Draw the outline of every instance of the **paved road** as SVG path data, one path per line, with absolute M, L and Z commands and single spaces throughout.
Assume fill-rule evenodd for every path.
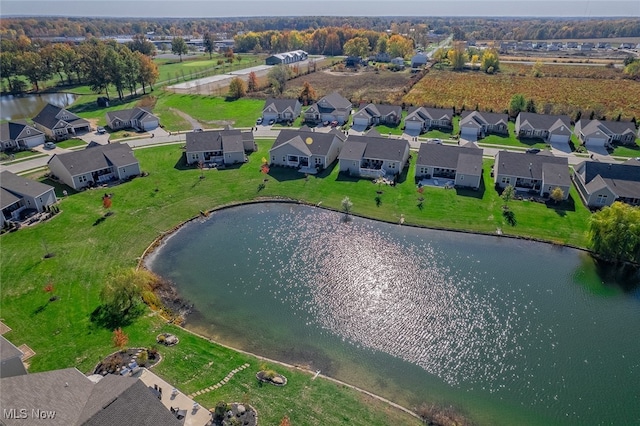
M 173 143 L 186 143 L 185 132 L 169 133 L 159 127 L 151 133 L 143 134 L 138 138 L 119 141 L 110 141 L 126 143 L 133 148 L 141 148 Z M 4 164 L 0 165 L 0 171 L 7 170 L 17 174 L 39 169 L 46 167 L 49 159 L 52 155 L 71 151 L 57 147 L 52 150 L 46 150 L 42 146 L 35 149 L 47 155 L 27 160 Z M 568 146 L 561 145 L 552 147 L 552 154 L 561 157 L 567 157 L 570 165 L 576 165 L 589 158 L 576 155 L 568 150 Z M 254 128 L 254 137 L 259 139 L 276 138 L 282 128 L 265 125 L 259 125 Z M 509 146 L 499 146 L 491 144 L 475 143 L 484 150 L 484 157 L 493 158 L 501 150 L 508 150 L 524 152 L 524 148 L 519 149 Z M 429 142 L 430 138 L 417 137 L 406 133 L 401 136 L 393 135 L 388 137 L 395 138 L 403 138 L 408 140 L 412 149 L 419 150 L 420 143 Z M 108 135 L 98 135 L 92 132 L 80 136 L 87 142 L 93 141 L 103 144 L 109 143 Z M 591 152 L 594 160 L 606 162 L 619 162 L 604 152 Z M 315 128 L 315 131 L 325 133 L 331 130 L 331 126 L 320 126 Z M 444 140 L 444 144 L 457 144 L 458 140 Z M 362 132 L 352 129 L 348 132 L 355 135 L 362 134 Z M 461 140 L 461 144 L 468 141 Z M 197 121 L 194 126 L 198 125 Z

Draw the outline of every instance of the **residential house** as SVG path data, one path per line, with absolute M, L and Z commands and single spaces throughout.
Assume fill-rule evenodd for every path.
M 314 174 L 330 166 L 337 158 L 344 145 L 346 138 L 343 132 L 336 129 L 332 129 L 327 133 L 310 131 L 312 130 L 305 126 L 299 130 L 293 130 L 287 129 L 281 130 L 278 136 L 269 152 L 270 162 L 271 165 L 297 168 L 301 172 L 310 174 Z
M 569 143 L 572 134 L 571 125 L 571 119 L 566 115 L 549 115 L 526 112 L 520 112 L 516 118 L 515 127 L 515 132 L 519 138 L 533 138 L 540 139 L 547 143 Z
M 461 137 L 473 140 L 484 137 L 488 134 L 508 135 L 508 115 L 506 114 L 491 113 L 475 111 L 464 111 L 461 115 L 460 123 L 459 124 Z
M 620 201 L 635 206 L 640 205 L 640 160 L 631 159 L 623 163 L 609 163 L 590 161 L 583 161 L 574 168 L 573 180 L 585 205 L 591 208 L 599 208 L 610 205 L 615 201 Z
M 329 122 L 336 121 L 341 125 L 347 122 L 351 114 L 352 106 L 351 102 L 336 92 L 330 94 L 325 96 L 308 108 L 304 113 L 304 117 L 305 121 L 314 123 L 323 122 Z
M 145 131 L 151 131 L 159 126 L 159 118 L 147 110 L 136 106 L 135 108 L 115 111 L 110 111 L 106 113 L 106 120 L 107 124 L 112 130 L 131 129 Z
M 452 123 L 453 113 L 453 109 L 447 109 L 420 107 L 412 107 L 405 118 L 405 130 L 410 131 L 425 132 L 433 128 L 445 130 L 451 130 L 453 127 Z
M 469 187 L 477 190 L 480 186 L 482 175 L 482 160 L 483 150 L 478 148 L 472 143 L 461 146 L 446 145 L 434 143 L 422 143 L 419 148 L 418 155 L 416 162 L 416 169 L 415 176 L 417 180 L 423 178 L 430 179 L 440 179 L 454 182 L 455 186 L 460 187 Z
M 638 137 L 637 131 L 633 122 L 615 121 L 607 121 L 583 119 L 576 122 L 574 129 L 574 133 L 583 144 L 588 147 L 605 147 L 613 143 L 624 144 L 634 144 L 636 137 Z
M 65 109 L 52 104 L 47 104 L 33 120 L 35 128 L 45 133 L 45 135 L 54 140 L 61 140 L 66 139 L 70 136 L 74 136 L 81 132 L 86 132 L 90 131 L 90 122 L 81 118 Z
M 584 42 L 580 44 L 579 43 L 578 50 L 581 51 L 591 51 L 595 48 L 595 44 L 590 42 Z
M 391 62 L 391 58 L 389 54 L 386 52 L 379 52 L 369 58 L 371 60 L 377 62 L 387 63 Z
M 7 221 L 12 221 L 19 220 L 22 212 L 26 210 L 34 210 L 38 212 L 43 212 L 51 205 L 56 203 L 57 199 L 53 187 L 34 180 L 29 179 L 19 176 L 8 171 L 2 171 L 0 174 L 0 227 L 4 227 Z
M 273 55 L 267 57 L 265 61 L 266 65 L 290 64 L 308 59 L 308 53 L 302 50 L 296 50 Z
M 423 68 L 428 63 L 428 59 L 427 55 L 421 52 L 419 52 L 411 58 L 411 67 L 414 68 Z
M 25 366 L 22 360 L 23 356 L 23 352 L 0 334 L 0 379 L 22 375 L 26 375 L 27 373 Z
M 301 110 L 301 103 L 296 99 L 284 99 L 268 98 L 265 102 L 262 112 L 262 116 L 264 121 L 274 120 L 276 122 L 287 122 L 292 121 L 299 117 Z
M 405 63 L 404 58 L 400 57 L 396 57 L 390 60 L 391 64 L 402 69 L 406 68 L 405 67 Z
M 209 165 L 229 165 L 247 162 L 246 152 L 252 152 L 256 150 L 256 146 L 252 132 L 229 128 L 221 131 L 214 131 L 192 132 L 186 134 L 186 144 L 185 155 L 187 164 L 197 164 L 201 163 Z
M 125 180 L 140 174 L 140 166 L 131 149 L 127 144 L 114 143 L 105 145 L 89 145 L 86 149 L 60 154 L 56 154 L 49 159 L 48 164 L 51 173 L 61 181 L 75 190 L 79 190 L 83 188 L 116 180 Z
M 578 47 L 578 43 L 576 42 L 566 42 L 565 44 L 565 48 L 568 49 L 577 49 Z
M 119 425 L 127 424 L 132 425 L 176 426 L 183 425 L 163 404 L 153 390 L 136 378 L 109 374 L 103 377 L 91 379 L 74 368 L 63 369 L 31 374 L 24 374 L 0 379 L 0 405 L 4 408 L 2 424 L 7 426 L 31 424 L 42 422 L 52 426 L 74 426 L 78 425 L 96 426 Z
M 360 107 L 361 108 L 353 115 L 353 123 L 354 125 L 367 127 L 371 125 L 386 124 L 384 125 L 394 126 L 398 125 L 401 120 L 402 114 L 402 110 L 401 106 L 370 103 Z
M 376 178 L 386 176 L 396 176 L 400 174 L 407 163 L 409 156 L 409 142 L 405 139 L 394 139 L 381 137 L 378 132 L 372 131 L 363 136 L 358 136 L 350 135 L 338 157 L 340 171 L 348 173 L 353 176 L 357 176 L 367 178 Z
M 619 45 L 619 49 L 634 49 L 635 45 L 634 43 L 624 42 Z
M 30 149 L 36 146 L 44 144 L 45 140 L 45 134 L 41 131 L 25 123 L 13 122 L 0 123 L 0 149 L 5 150 L 23 150 Z
M 348 67 L 356 67 L 365 64 L 365 60 L 360 56 L 349 56 L 345 58 L 345 66 Z
M 571 183 L 569 174 L 568 159 L 564 157 L 556 157 L 546 152 L 538 154 L 521 153 L 505 151 L 500 151 L 495 155 L 494 172 L 494 179 L 497 187 L 504 188 L 510 185 L 514 187 L 516 191 L 534 194 L 547 198 L 557 186 L 563 191 L 564 199 L 568 197 Z

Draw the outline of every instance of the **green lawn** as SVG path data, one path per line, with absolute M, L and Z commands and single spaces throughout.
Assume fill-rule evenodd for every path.
M 11 154 L 8 154 L 4 152 L 0 152 L 0 162 L 19 161 L 31 159 L 36 156 L 40 156 L 45 155 L 38 151 L 26 150 L 24 151 L 18 151 Z
M 383 187 L 380 207 L 376 205 L 377 186 L 368 181 L 340 176 L 336 167 L 308 179 L 291 169 L 271 168 L 264 190 L 257 189 L 266 177 L 259 171 L 262 157 L 267 157 L 272 140 L 258 141 L 259 152 L 250 154 L 248 164 L 224 170 L 205 170 L 203 180 L 198 169 L 185 167 L 181 146 L 173 145 L 136 150 L 135 154 L 147 176 L 107 189 L 113 195 L 112 216 L 98 222 L 104 213 L 101 200 L 104 190 L 85 191 L 65 197 L 60 203 L 61 213 L 46 223 L 1 236 L 2 318 L 13 330 L 5 336 L 17 344 L 27 343 L 38 354 L 30 360 L 33 372 L 73 366 L 87 373 L 105 356 L 114 350 L 111 343 L 111 332 L 91 322 L 90 315 L 99 305 L 98 294 L 106 276 L 120 268 L 135 266 L 144 250 L 156 237 L 204 211 L 233 202 L 286 197 L 338 210 L 345 195 L 351 198 L 355 214 L 396 223 L 404 216 L 405 224 L 491 233 L 500 227 L 505 235 L 524 236 L 585 247 L 588 213 L 572 189 L 570 201 L 554 206 L 513 200 L 510 205 L 518 224 L 512 227 L 501 216 L 502 201 L 495 191 L 489 175 L 491 160 L 485 160 L 484 186 L 479 191 L 426 188 L 421 195 L 414 184 L 415 152 L 408 173 L 396 187 Z M 253 365 L 215 393 L 201 395 L 197 401 L 210 408 L 220 399 L 248 402 L 257 408 L 265 424 L 278 424 L 284 413 L 288 413 L 295 424 L 420 424 L 406 415 L 347 389 L 321 380 L 310 382 L 307 374 L 278 367 L 291 380 L 285 388 L 258 387 L 253 378 L 260 361 L 217 346 L 171 327 L 154 315 L 146 315 L 124 328 L 130 337 L 130 346 L 150 346 L 158 332 L 168 330 L 179 335 L 181 343 L 174 348 L 160 348 L 165 358 L 156 371 L 187 393 L 209 386 L 246 361 Z M 59 299 L 49 303 L 49 294 L 42 289 L 51 282 Z M 55 254 L 53 258 L 42 258 L 48 252 Z M 421 209 L 418 198 L 424 197 Z M 59 195 L 64 188 L 58 184 Z
M 635 144 L 633 145 L 616 145 L 614 150 L 611 155 L 619 157 L 633 158 L 640 157 L 640 139 L 636 139 Z
M 63 141 L 57 142 L 56 145 L 61 148 L 68 149 L 81 146 L 86 146 L 86 142 L 84 140 L 80 139 L 72 138 L 73 139 L 68 139 Z

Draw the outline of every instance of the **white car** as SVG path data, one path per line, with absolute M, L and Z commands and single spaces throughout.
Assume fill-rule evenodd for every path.
M 47 142 L 44 144 L 44 148 L 47 149 L 54 149 L 56 148 L 56 144 L 52 142 Z

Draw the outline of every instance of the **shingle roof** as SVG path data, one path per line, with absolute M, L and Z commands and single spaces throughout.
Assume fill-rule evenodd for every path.
M 519 117 L 521 127 L 526 121 L 530 124 L 532 128 L 537 129 L 551 130 L 559 127 L 564 126 L 570 131 L 571 120 L 569 116 L 565 115 L 557 115 L 541 114 L 526 112 L 520 112 Z
M 363 158 L 384 160 L 397 161 L 402 161 L 405 152 L 409 144 L 407 140 L 403 139 L 391 139 L 378 137 L 350 135 L 346 141 L 345 146 L 340 154 L 339 159 L 356 159 L 355 156 L 360 150 L 360 145 L 351 148 L 350 144 L 354 142 L 365 144 L 365 149 L 361 156 L 357 158 L 359 160 Z M 349 154 L 345 153 L 348 147 L 351 150 Z
M 633 198 L 640 198 L 640 165 L 635 165 L 631 163 L 620 164 L 586 161 L 577 167 L 584 176 L 585 184 L 589 185 L 593 181 L 600 177 L 603 181 L 618 197 Z
M 60 113 L 64 113 L 68 116 L 64 121 L 71 124 L 89 125 L 88 121 L 81 118 L 65 109 L 52 104 L 47 104 L 38 114 L 37 116 L 33 118 L 33 121 L 49 129 L 53 129 L 58 122 L 62 120 L 62 119 L 58 117 Z
M 593 134 L 600 131 L 607 135 L 621 135 L 630 132 L 636 135 L 636 130 L 635 125 L 631 122 L 626 122 L 591 120 L 583 119 L 579 121 L 580 127 L 582 133 L 586 136 Z
M 0 187 L 0 209 L 4 209 L 20 201 L 22 199 L 21 198 L 10 192 Z
M 53 187 L 34 180 L 25 178 L 14 174 L 8 171 L 2 171 L 0 174 L 0 187 L 19 196 L 25 195 L 31 197 L 37 197 L 53 189 Z
M 451 109 L 432 108 L 424 107 L 412 107 L 409 111 L 405 120 L 416 120 L 425 121 L 426 119 L 435 120 L 451 120 L 453 113 Z
M 336 135 L 331 133 L 312 132 L 287 129 L 282 129 L 279 134 L 271 149 L 272 150 L 280 146 L 288 143 L 293 145 L 303 152 L 308 153 L 308 155 L 327 155 Z
M 163 405 L 143 383 L 137 379 L 117 376 L 107 376 L 95 384 L 75 368 L 68 368 L 1 379 L 0 405 L 4 407 L 18 407 L 31 413 L 32 409 L 55 411 L 55 418 L 46 420 L 48 425 L 87 425 L 102 426 L 124 424 L 163 426 L 175 426 L 181 424 Z M 2 418 L 6 426 L 24 424 L 24 420 Z
M 56 154 L 49 160 L 49 164 L 53 158 L 57 158 L 69 172 L 73 176 L 79 175 L 111 167 L 121 167 L 139 163 L 134 156 L 132 150 L 127 144 L 113 143 L 112 144 L 102 145 L 62 154 Z
M 268 98 L 265 102 L 263 109 L 263 111 L 267 110 L 270 107 L 274 109 L 274 112 L 281 113 L 288 109 L 295 110 L 296 106 L 299 101 L 296 99 L 288 99 Z
M 23 357 L 23 352 L 18 349 L 18 348 L 5 338 L 0 335 L 0 361 L 3 361 L 18 357 L 19 358 Z
M 8 140 L 12 140 L 14 141 L 19 138 L 22 132 L 27 128 L 28 128 L 32 134 L 28 135 L 31 136 L 42 134 L 42 132 L 29 125 L 25 123 L 13 122 L 0 123 L 0 140 L 4 141 Z
M 401 116 L 402 110 L 400 106 L 395 105 L 377 104 L 371 103 L 364 105 L 357 111 L 355 115 L 359 114 L 364 113 L 370 117 L 384 117 L 389 115 L 395 113 L 397 117 Z
M 505 151 L 499 151 L 496 155 L 495 165 L 497 174 L 511 176 L 536 179 L 541 180 L 543 177 L 543 166 L 545 163 L 561 165 L 568 169 L 568 161 L 566 157 L 556 157 L 552 155 L 547 155 L 520 153 Z
M 481 166 L 483 150 L 475 147 L 464 147 L 438 144 L 434 143 L 423 143 L 420 146 L 416 163 L 417 166 L 432 166 L 452 169 L 456 169 L 459 161 L 459 156 L 463 154 L 477 156 Z
M 186 152 L 200 152 L 213 151 L 236 152 L 244 151 L 244 145 L 243 141 L 250 136 L 250 139 L 253 140 L 253 136 L 248 132 L 242 132 L 238 129 L 227 129 L 229 130 L 215 131 L 193 132 L 186 134 Z
M 147 110 L 137 107 L 131 109 L 118 110 L 106 112 L 107 120 L 110 124 L 113 120 L 118 119 L 125 122 L 128 122 L 135 119 L 139 121 L 145 120 L 144 119 L 149 116 L 153 116 L 153 114 Z
M 352 106 L 351 102 L 336 92 L 330 94 L 325 96 L 321 99 L 315 105 L 319 112 L 331 112 L 335 110 L 345 112 L 350 110 Z M 326 108 L 322 106 L 323 100 L 331 106 Z
M 472 111 L 464 111 L 461 115 L 460 126 L 469 121 L 473 121 L 477 124 L 494 125 L 498 124 L 502 122 L 507 126 L 508 120 L 508 114 L 503 114 L 486 112 Z

